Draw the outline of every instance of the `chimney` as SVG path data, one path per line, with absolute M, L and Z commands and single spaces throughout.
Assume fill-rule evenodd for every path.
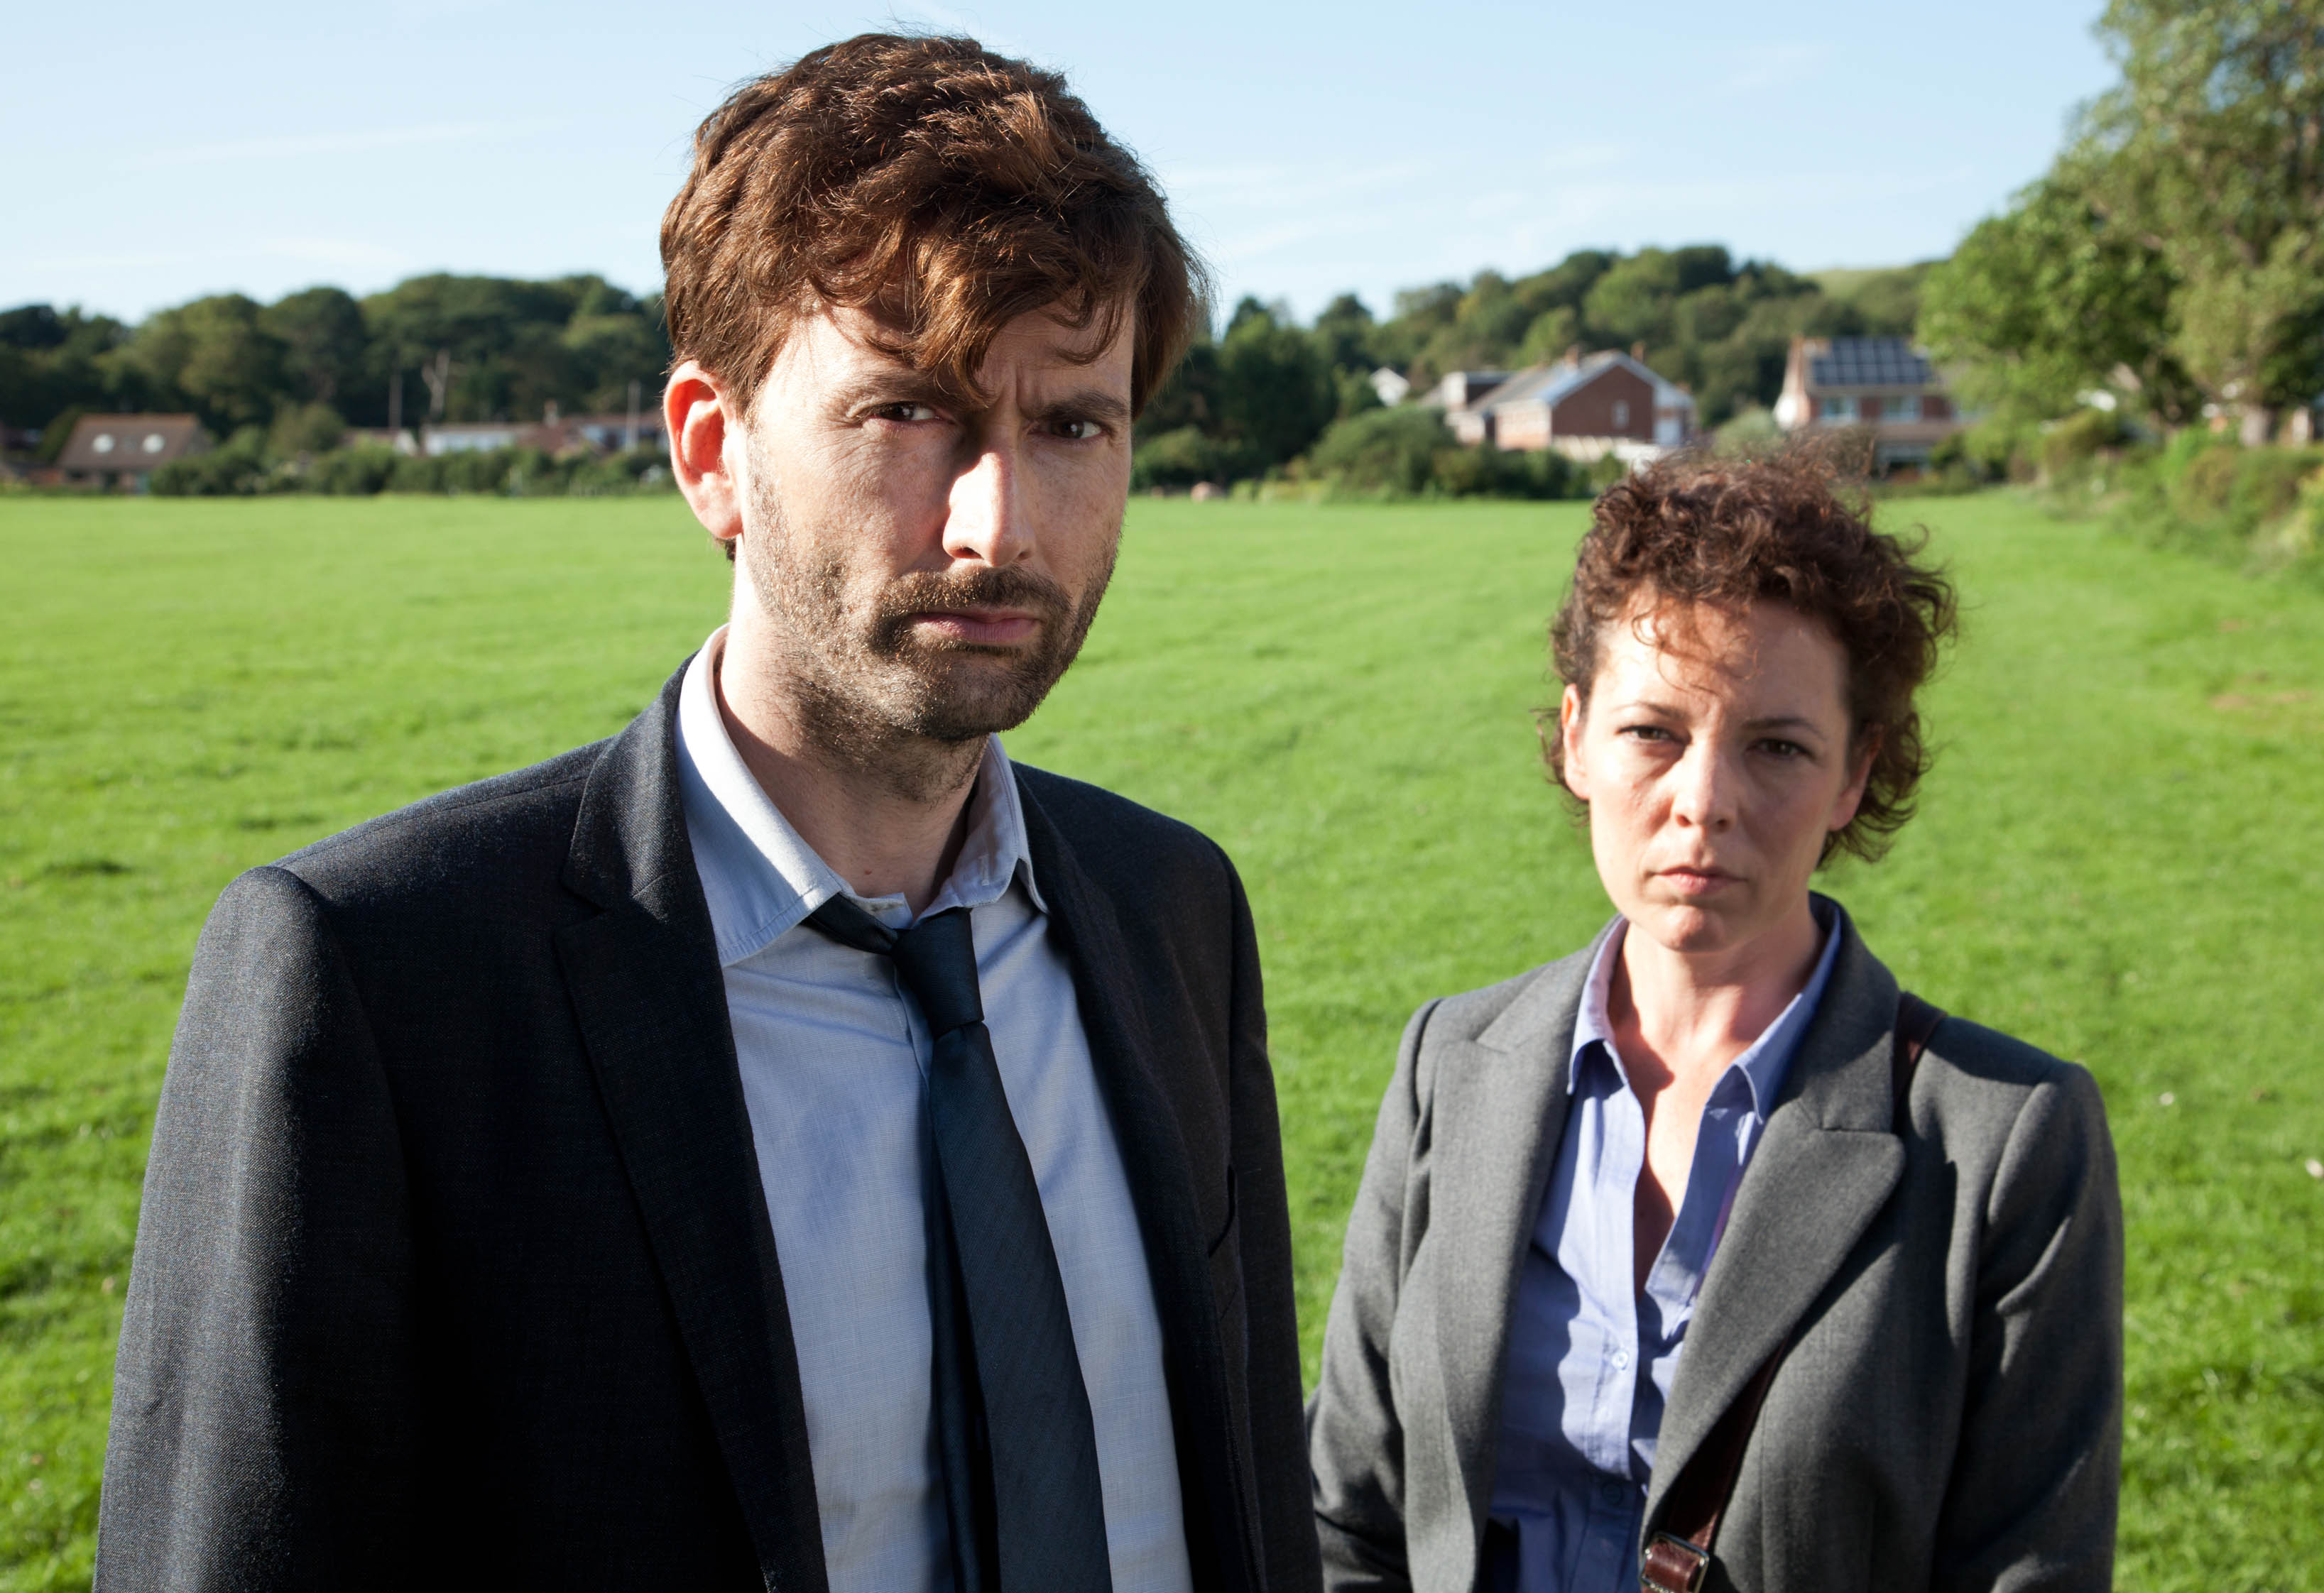
M 1583 355 L 1583 345 L 1577 341 L 1568 346 L 1562 357 L 1562 363 L 1571 365 L 1578 365 Z
M 558 419 L 558 404 L 553 400 L 546 402 L 544 406 L 543 425 L 555 425 Z
M 1640 363 L 1644 363 L 1646 345 L 1643 339 L 1633 343 L 1629 350 L 1630 357 Z

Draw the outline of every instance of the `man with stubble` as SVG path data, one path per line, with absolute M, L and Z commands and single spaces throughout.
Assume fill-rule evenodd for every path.
M 1030 714 L 1080 648 L 1115 564 L 1136 413 L 1173 367 L 1199 309 L 1195 270 L 1151 182 L 1055 77 L 958 40 L 862 36 L 742 87 L 706 121 L 662 233 L 674 364 L 665 400 L 674 471 L 689 506 L 737 565 L 732 615 L 620 736 L 379 819 L 236 879 L 204 929 L 157 1119 L 117 1373 L 97 1577 L 100 1588 L 627 1588 L 895 1590 L 1308 1589 L 1315 1586 L 1281 1159 L 1252 929 L 1231 865 L 1197 833 L 1099 789 L 1010 763 L 994 737 Z

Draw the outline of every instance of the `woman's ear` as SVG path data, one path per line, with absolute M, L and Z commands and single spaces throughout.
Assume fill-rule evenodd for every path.
M 1867 730 L 1859 739 L 1861 744 L 1851 747 L 1851 766 L 1849 781 L 1836 799 L 1828 824 L 1828 832 L 1836 833 L 1853 822 L 1858 811 L 1868 783 L 1869 773 L 1882 744 L 1881 732 L 1877 728 Z
M 1578 799 L 1589 801 L 1588 777 L 1583 750 L 1583 732 L 1585 726 L 1585 704 L 1577 686 L 1569 683 L 1564 688 L 1560 701 L 1558 732 L 1561 740 L 1563 780 L 1566 788 Z

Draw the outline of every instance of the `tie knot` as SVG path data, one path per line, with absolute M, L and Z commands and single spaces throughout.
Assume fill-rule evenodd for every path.
M 923 919 L 896 936 L 892 953 L 900 978 L 921 1007 L 934 1036 L 983 1020 L 970 916 L 966 908 L 955 907 Z

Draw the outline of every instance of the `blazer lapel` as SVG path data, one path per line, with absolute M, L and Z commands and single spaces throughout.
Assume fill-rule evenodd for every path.
M 1790 1065 L 1783 1090 L 1742 1180 L 1726 1230 L 1699 1296 L 1660 1431 L 1645 1523 L 1653 1531 L 1670 1485 L 1739 1393 L 1803 1319 L 1895 1189 L 1903 1173 L 1904 1149 L 1891 1131 L 1890 1058 L 1897 990 L 1893 976 L 1868 952 L 1843 911 L 1836 927 L 1843 938 L 1829 985 Z
M 1437 1329 L 1450 1425 L 1474 1529 L 1481 1533 L 1494 1481 L 1500 1414 L 1515 1296 L 1566 1120 L 1572 1033 L 1590 967 L 1611 925 L 1587 949 L 1547 967 L 1474 1041 L 1455 1041 L 1435 1053 L 1431 1233 L 1443 1236 L 1450 1249 L 1436 1302 Z
M 822 1593 L 826 1585 L 805 1415 L 782 1285 L 741 1085 L 713 933 L 686 830 L 676 770 L 675 719 L 682 668 L 651 706 L 610 745 L 586 785 L 566 873 L 567 884 L 604 910 L 557 933 L 557 953 L 635 1198 L 770 1590 Z
M 1115 1124 L 1177 1390 L 1178 1441 L 1194 1451 L 1195 1465 L 1181 1467 L 1182 1476 L 1202 1479 L 1227 1588 L 1258 1585 L 1254 1479 L 1244 1477 L 1233 1438 L 1233 1406 L 1209 1282 L 1207 1236 L 1201 1232 L 1192 1166 L 1180 1123 L 1160 1082 L 1149 1017 L 1143 1010 L 1131 953 L 1113 905 L 1078 862 L 1068 842 L 1020 779 L 1019 785 L 1033 870 L 1072 968 L 1079 1008 L 1095 1073 Z

